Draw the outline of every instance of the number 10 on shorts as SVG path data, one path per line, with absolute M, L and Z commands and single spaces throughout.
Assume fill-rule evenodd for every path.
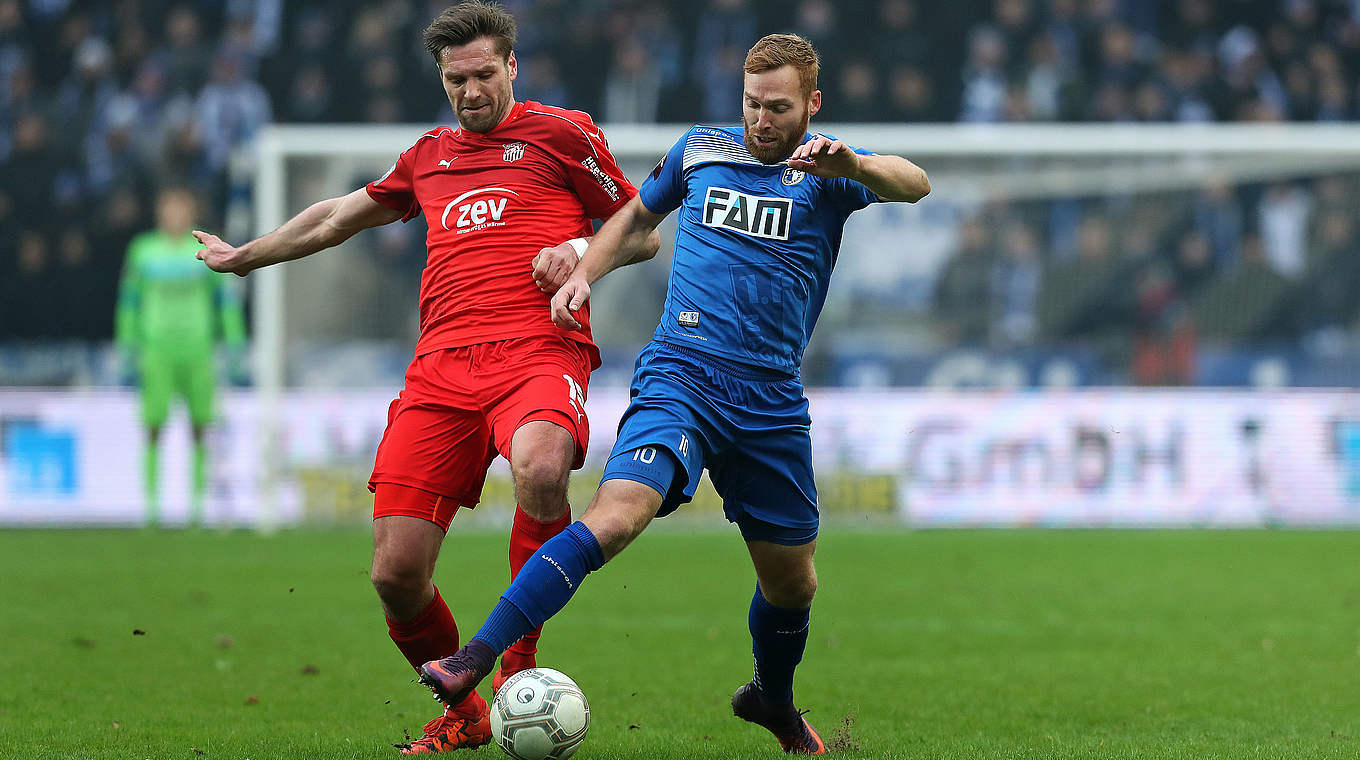
M 644 464 L 650 464 L 654 462 L 657 453 L 655 448 L 651 447 L 644 447 L 633 450 L 633 461 L 638 461 Z

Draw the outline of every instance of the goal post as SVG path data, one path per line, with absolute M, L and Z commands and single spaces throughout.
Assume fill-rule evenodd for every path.
M 1354 126 L 1338 124 L 1153 124 L 896 125 L 814 123 L 813 129 L 876 152 L 903 155 L 921 164 L 931 176 L 933 195 L 913 206 L 883 203 L 852 216 L 825 308 L 804 366 L 809 385 L 866 389 L 826 391 L 825 407 L 851 409 L 822 427 L 836 427 L 836 451 L 818 453 L 854 467 L 875 459 L 848 432 L 874 439 L 852 408 L 896 387 L 985 388 L 1090 386 L 1114 390 L 1138 382 L 1127 335 L 1108 337 L 1097 327 L 1075 327 L 1060 341 L 1046 337 L 1047 284 L 1017 278 L 1017 298 L 1029 287 L 1043 291 L 1031 314 L 993 316 L 971 343 L 938 313 L 936 284 L 976 222 L 988 227 L 987 244 L 998 251 L 1029 234 L 1040 258 L 1064 263 L 1078 257 L 1091 215 L 1109 224 L 1104 239 L 1113 250 L 1177 228 L 1206 186 L 1255 193 L 1302 182 L 1308 198 L 1284 198 L 1279 209 L 1297 208 L 1315 224 L 1338 182 L 1344 193 L 1360 192 L 1360 138 Z M 350 241 L 342 253 L 309 257 L 250 275 L 262 498 L 268 515 L 283 471 L 283 398 L 293 390 L 372 385 L 370 367 L 384 367 L 386 386 L 414 343 L 415 293 L 410 250 L 422 241 L 395 229 Z M 255 234 L 267 232 L 319 198 L 343 194 L 377 177 L 429 127 L 425 125 L 271 125 L 257 137 L 253 177 Z M 591 388 L 626 385 L 633 354 L 654 327 L 665 285 L 664 262 L 654 266 L 625 268 L 602 281 L 594 291 L 596 337 L 607 357 Z M 1297 370 L 1293 358 L 1243 357 L 1231 339 L 1187 385 L 1346 385 L 1326 378 L 1360 377 L 1360 362 L 1344 357 L 1339 373 L 1316 363 Z M 689 125 L 601 125 L 612 151 L 631 180 L 639 182 Z M 893 440 L 896 455 L 869 468 L 897 474 L 866 491 L 858 484 L 846 491 L 852 498 L 885 499 L 902 511 L 904 502 L 930 500 L 912 491 L 924 470 L 901 471 L 911 444 Z M 1241 228 L 1311 242 L 1316 231 L 1285 215 L 1278 220 L 1239 219 Z M 982 439 L 981 473 L 1011 466 L 1022 480 L 1030 464 L 1025 453 L 998 454 Z M 1244 322 L 1222 312 L 1252 306 L 1227 299 L 1209 309 L 1218 322 Z M 1174 405 L 1212 391 L 1190 388 L 1176 395 Z M 393 290 L 360 287 L 367 278 L 386 278 Z M 669 255 L 670 235 L 663 229 L 663 260 Z M 595 430 L 611 429 L 614 419 L 600 419 Z

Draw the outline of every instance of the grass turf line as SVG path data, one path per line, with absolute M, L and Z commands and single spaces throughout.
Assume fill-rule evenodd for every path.
M 1360 532 L 1106 532 L 1102 531 L 846 532 L 825 530 L 817 555 L 821 583 L 806 657 L 796 685 L 798 700 L 829 742 L 837 736 L 845 758 L 1360 758 Z M 290 531 L 278 535 L 0 530 L 0 756 L 7 758 L 310 758 L 383 758 L 438 710 L 389 641 L 366 574 L 372 539 L 358 531 Z M 592 729 L 577 758 L 782 757 L 769 735 L 730 716 L 727 698 L 750 674 L 746 609 L 754 582 L 736 531 L 694 534 L 651 532 L 588 582 L 545 634 L 540 661 L 576 677 L 592 703 Z M 437 582 L 470 636 L 507 580 L 504 534 L 455 534 L 445 545 Z M 501 757 L 489 747 L 475 757 Z

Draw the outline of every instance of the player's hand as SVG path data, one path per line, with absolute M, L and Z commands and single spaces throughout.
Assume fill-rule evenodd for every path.
M 784 163 L 791 167 L 821 177 L 846 177 L 853 178 L 859 173 L 859 155 L 839 140 L 833 140 L 818 134 L 810 140 L 798 146 Z
M 555 246 L 542 248 L 533 260 L 533 276 L 535 283 L 542 292 L 551 294 L 557 292 L 568 279 L 579 260 L 574 248 L 565 241 Z
M 241 248 L 234 247 L 212 234 L 194 229 L 192 234 L 204 247 L 197 251 L 196 258 L 205 262 L 210 269 L 219 272 L 229 272 L 243 277 L 250 272 L 251 268 L 244 260 L 244 254 Z
M 582 278 L 571 278 L 566 281 L 553 297 L 551 303 L 552 320 L 559 328 L 570 331 L 580 330 L 582 326 L 574 315 L 589 299 L 591 290 L 590 285 Z

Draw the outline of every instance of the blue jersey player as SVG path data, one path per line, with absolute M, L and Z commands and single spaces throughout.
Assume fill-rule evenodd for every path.
M 809 119 L 820 107 L 817 54 L 806 40 L 792 35 L 770 35 L 758 41 L 745 58 L 743 127 L 693 127 L 663 157 L 634 199 L 605 224 L 552 302 L 553 320 L 564 329 L 580 328 L 573 315 L 590 297 L 589 283 L 629 261 L 628 242 L 645 238 L 672 211 L 680 212 L 664 312 L 652 341 L 638 357 L 628 406 L 598 492 L 586 512 L 528 562 L 475 637 L 454 655 L 423 665 L 421 679 L 446 703 L 456 703 L 492 669 L 495 656 L 563 607 L 583 578 L 625 548 L 652 521 L 690 500 L 704 467 L 747 544 L 758 582 L 748 614 L 755 661 L 755 677 L 732 696 L 734 713 L 771 731 L 787 752 L 822 754 L 825 744 L 792 703 L 794 670 L 802 658 L 817 581 L 813 561 L 820 518 L 812 469 L 809 408 L 799 376 L 802 355 L 823 304 L 847 216 L 875 201 L 917 201 L 930 191 L 925 172 L 903 158 L 854 149 L 828 136 L 807 134 Z

